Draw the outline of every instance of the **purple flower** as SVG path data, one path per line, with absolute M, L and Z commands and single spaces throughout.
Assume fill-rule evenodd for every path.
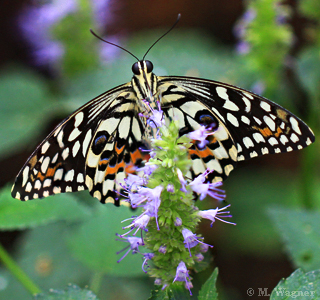
M 178 177 L 178 178 L 181 184 L 181 186 L 180 190 L 186 193 L 187 192 L 186 188 L 187 182 L 184 178 L 182 173 L 180 169 L 178 168 L 176 169 Z
M 117 234 L 115 234 L 123 239 L 124 240 L 119 239 L 115 239 L 117 240 L 127 242 L 130 244 L 123 249 L 117 252 L 117 254 L 118 254 L 128 249 L 128 250 L 117 262 L 119 263 L 131 250 L 133 255 L 139 252 L 140 252 L 138 248 L 140 246 L 144 245 L 142 238 L 132 237 L 122 237 L 121 235 Z
M 250 52 L 251 48 L 250 44 L 246 41 L 241 41 L 236 44 L 236 51 L 237 53 L 242 55 L 246 54 Z
M 129 195 L 130 202 L 132 207 L 135 208 L 139 205 L 146 201 L 150 202 L 151 201 L 157 202 L 160 201 L 160 196 L 163 189 L 163 187 L 161 186 L 157 186 L 156 188 L 152 189 L 151 188 L 141 187 L 137 192 L 133 193 L 130 192 Z
M 162 112 L 160 101 L 157 101 L 158 110 L 151 107 L 149 102 L 146 100 L 143 101 L 148 110 L 147 114 L 145 115 L 141 113 L 139 115 L 143 117 L 147 118 L 147 124 L 152 128 L 159 128 L 165 125 L 165 120 L 163 116 L 163 110 Z
M 148 231 L 147 228 L 146 228 L 149 222 L 150 218 L 150 216 L 146 214 L 141 214 L 141 215 L 135 218 L 133 222 L 129 225 L 123 228 L 123 229 L 127 229 L 130 228 L 130 230 L 126 233 L 120 236 L 123 237 L 130 233 L 136 228 L 138 228 L 137 229 L 133 235 L 134 236 L 136 235 L 139 229 L 146 231 Z M 128 220 L 129 219 L 122 221 L 123 222 Z M 131 217 L 130 219 L 132 219 Z
M 200 244 L 200 252 L 202 253 L 206 253 L 208 251 L 209 245 L 207 244 Z
M 144 260 L 142 264 L 142 269 L 146 274 L 147 272 L 144 267 L 146 266 L 148 268 L 149 266 L 147 264 L 149 259 L 150 261 L 154 256 L 154 254 L 152 253 L 144 253 L 143 256 L 144 256 Z
M 200 128 L 196 130 L 189 133 L 188 136 L 190 139 L 200 141 L 200 142 L 198 145 L 199 148 L 204 148 L 209 142 L 205 139 L 209 136 L 214 134 L 215 133 L 211 131 L 211 127 L 209 128 L 204 127 L 206 126 L 201 126 Z
M 190 248 L 192 248 L 196 246 L 199 243 L 207 245 L 210 247 L 214 247 L 213 246 L 206 244 L 201 241 L 197 238 L 196 234 L 194 234 L 189 230 L 185 228 L 183 230 L 182 228 L 182 233 L 184 240 L 185 248 L 188 248 L 190 254 L 190 258 L 192 256 L 191 253 Z
M 213 171 L 207 170 L 205 173 L 201 174 L 194 179 L 189 185 L 193 191 L 200 195 L 200 200 L 202 200 L 208 195 L 215 199 L 220 201 L 225 199 L 224 191 L 220 189 L 217 188 L 222 185 L 222 182 L 208 183 L 204 183 L 205 180 L 207 175 Z
M 49 65 L 58 61 L 62 56 L 64 52 L 63 46 L 58 42 L 53 40 L 50 33 L 50 29 L 62 19 L 66 16 L 77 11 L 78 7 L 77 1 L 73 0 L 54 0 L 40 6 L 30 6 L 25 9 L 19 17 L 18 22 L 24 37 L 30 44 L 33 49 L 33 58 L 36 65 Z
M 143 174 L 149 176 L 159 167 L 157 165 L 153 164 L 145 163 L 147 164 L 143 167 L 137 169 L 137 171 L 145 173 Z
M 185 283 L 186 289 L 187 287 L 189 291 L 191 296 L 192 296 L 191 290 L 190 289 L 192 286 L 190 279 L 189 272 L 186 267 L 185 263 L 182 261 L 181 261 L 178 266 L 176 270 L 176 275 L 173 281 L 173 283 L 176 281 L 184 281 Z
M 167 191 L 171 193 L 174 193 L 174 186 L 172 184 L 168 184 L 167 187 Z
M 132 174 L 128 174 L 127 178 L 124 179 L 124 180 L 126 184 L 129 188 L 129 190 L 132 190 L 133 187 L 136 188 L 140 186 L 145 185 L 147 183 L 145 179 L 146 178 L 141 177 L 137 175 Z
M 149 201 L 144 205 L 145 213 L 151 217 L 155 217 L 157 226 L 157 229 L 160 230 L 159 228 L 158 219 L 158 210 L 161 203 L 160 195 L 163 189 L 163 187 L 161 186 L 159 186 L 152 190 L 154 190 L 154 196 L 151 201 Z
M 224 210 L 230 206 L 230 204 L 220 209 L 216 208 L 217 209 L 211 209 L 202 211 L 198 211 L 198 214 L 200 217 L 208 219 L 212 221 L 211 226 L 212 228 L 212 226 L 215 221 L 215 219 L 229 224 L 236 225 L 235 223 L 226 221 L 220 218 L 223 218 L 232 217 L 232 215 L 230 215 L 230 211 L 222 211 Z M 228 214 L 229 215 L 224 215 L 224 214 Z
M 195 255 L 196 259 L 194 259 L 198 262 L 199 262 L 203 261 L 204 257 L 201 253 L 198 253 Z
M 175 222 L 174 220 L 174 225 L 177 226 L 181 226 L 182 225 L 182 221 L 181 218 L 177 217 L 176 218 Z
M 165 245 L 161 245 L 158 250 L 159 252 L 165 254 L 167 250 L 167 247 Z

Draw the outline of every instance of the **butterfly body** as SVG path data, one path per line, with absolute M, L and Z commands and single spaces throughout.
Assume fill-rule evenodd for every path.
M 215 124 L 215 130 L 206 146 L 201 147 L 195 142 L 189 151 L 192 162 L 191 177 L 204 172 L 208 168 L 212 170 L 209 180 L 218 181 L 225 179 L 235 167 L 237 162 L 266 154 L 285 152 L 302 149 L 314 141 L 314 136 L 311 130 L 305 123 L 288 111 L 271 101 L 247 91 L 224 83 L 195 78 L 172 76 L 165 77 L 157 76 L 153 73 L 153 64 L 149 61 L 137 61 L 132 68 L 134 74 L 131 81 L 112 89 L 90 101 L 60 123 L 32 154 L 19 173 L 12 189 L 12 196 L 21 200 L 27 200 L 64 192 L 72 192 L 88 189 L 91 195 L 104 203 L 109 202 L 120 203 L 115 194 L 116 182 L 120 182 L 145 158 L 142 149 L 148 144 L 149 131 L 145 117 L 151 114 L 150 108 L 156 109 L 159 100 L 167 122 L 172 119 L 178 119 L 181 135 L 197 129 L 202 125 L 207 126 Z

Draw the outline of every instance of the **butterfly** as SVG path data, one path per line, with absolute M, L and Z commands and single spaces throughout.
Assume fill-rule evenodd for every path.
M 24 201 L 66 192 L 89 190 L 90 194 L 103 203 L 112 202 L 116 205 L 121 204 L 116 193 L 116 182 L 120 182 L 143 161 L 145 152 L 141 149 L 146 148 L 146 122 L 141 116 L 145 111 L 147 101 L 149 106 L 154 99 L 159 99 L 164 116 L 167 120 L 178 119 L 180 128 L 180 135 L 186 134 L 201 127 L 216 124 L 214 133 L 204 147 L 194 142 L 188 153 L 192 161 L 191 176 L 195 177 L 207 169 L 214 170 L 209 176 L 209 180 L 214 182 L 226 179 L 236 166 L 237 162 L 268 154 L 287 152 L 304 148 L 314 142 L 315 138 L 313 132 L 304 122 L 287 110 L 272 101 L 240 88 L 224 83 L 204 79 L 180 76 L 158 76 L 153 73 L 153 63 L 144 58 L 155 42 L 141 60 L 134 56 L 137 60 L 132 67 L 133 76 L 131 81 L 110 90 L 93 99 L 63 120 L 33 152 L 17 176 L 12 191 L 13 197 Z

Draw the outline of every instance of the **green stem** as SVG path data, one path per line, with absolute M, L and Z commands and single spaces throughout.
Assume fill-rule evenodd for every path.
M 93 275 L 91 282 L 90 288 L 92 292 L 93 291 L 96 294 L 98 294 L 104 274 L 103 272 L 95 272 Z
M 0 259 L 4 264 L 6 267 L 17 279 L 32 295 L 36 294 L 41 293 L 41 291 L 37 285 L 35 285 L 28 275 L 22 270 L 10 256 L 0 243 Z

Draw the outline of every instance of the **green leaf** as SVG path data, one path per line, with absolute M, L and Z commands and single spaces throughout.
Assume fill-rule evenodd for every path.
M 130 218 L 133 214 L 134 213 L 124 206 L 119 208 L 109 204 L 104 205 L 99 205 L 95 214 L 78 228 L 68 236 L 68 245 L 75 257 L 91 269 L 97 272 L 121 276 L 127 276 L 144 275 L 141 266 L 143 261 L 141 254 L 138 253 L 133 255 L 130 253 L 119 263 L 116 262 L 123 256 L 125 251 L 118 255 L 115 253 L 129 245 L 127 242 L 116 241 L 116 233 L 123 233 L 122 227 L 125 225 L 120 221 Z M 138 214 L 136 210 L 134 214 Z
M 215 269 L 212 274 L 208 279 L 203 285 L 199 293 L 199 295 L 198 299 L 201 300 L 214 300 L 218 299 L 218 294 L 216 288 L 216 282 L 218 274 L 218 268 L 215 268 Z
M 191 298 L 188 291 L 184 286 L 176 284 L 168 286 L 164 290 L 160 289 L 157 289 L 152 291 L 151 296 L 148 300 L 186 300 L 191 299 Z
M 68 282 L 72 282 L 83 285 L 89 283 L 92 273 L 88 269 L 73 258 L 70 254 L 63 238 L 67 230 L 70 230 L 70 226 L 66 226 L 66 222 L 59 222 L 29 230 L 22 235 L 16 247 L 16 252 L 15 256 L 17 263 L 33 281 L 45 291 L 51 288 L 56 289 L 63 289 Z M 10 274 L 6 270 L 0 269 L 0 282 L 4 283 L 0 291 L 0 299 L 12 300 L 21 299 L 28 300 L 32 298 L 27 290 Z
M 70 194 L 56 195 L 53 197 L 48 198 L 23 202 L 11 197 L 9 186 L 0 191 L 0 230 L 11 230 L 31 228 L 51 222 L 59 220 L 74 221 L 89 217 L 89 213 L 85 207 L 77 202 L 75 196 Z
M 34 297 L 34 300 L 99 300 L 96 295 L 93 294 L 93 292 L 87 289 L 80 289 L 78 286 L 74 285 L 69 285 L 67 289 L 65 290 L 50 290 L 48 294 L 39 294 Z
M 25 69 L 16 69 L 0 74 L 0 153 L 11 153 L 20 149 L 17 145 L 21 146 L 21 143 L 30 143 L 35 134 L 39 133 L 45 122 L 50 119 L 50 114 L 57 111 L 52 109 L 52 102 L 46 86 L 42 79 L 29 71 Z
M 299 210 L 295 210 L 287 208 L 274 207 L 268 211 L 280 233 L 285 243 L 286 248 L 296 267 L 300 267 L 307 271 L 310 270 L 320 269 L 320 238 L 319 234 L 320 230 L 320 223 L 319 212 Z
M 320 95 L 319 88 L 320 72 L 319 68 L 315 67 L 319 61 L 319 46 L 314 46 L 316 47 L 311 47 L 302 52 L 297 62 L 297 73 L 302 83 L 312 98 L 318 99 Z M 316 105 L 319 103 L 315 103 Z
M 300 268 L 293 273 L 286 279 L 282 279 L 279 283 L 275 288 L 271 294 L 270 300 L 274 300 L 297 299 L 302 300 L 319 299 L 320 295 L 320 270 L 311 271 L 305 274 Z

